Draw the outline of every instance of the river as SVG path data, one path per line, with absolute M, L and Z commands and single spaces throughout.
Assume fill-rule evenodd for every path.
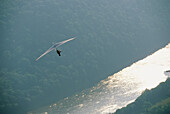
M 47 106 L 31 112 L 28 114 L 83 114 L 103 114 L 112 113 L 116 111 L 118 109 L 125 106 L 130 103 L 134 101 L 138 96 L 140 96 L 145 89 L 150 89 L 156 87 L 161 82 L 162 82 L 166 81 L 167 77 L 164 73 L 164 71 L 169 70 L 170 70 L 170 44 L 167 45 L 167 46 L 159 50 L 143 59 L 138 61 L 116 73 L 110 76 L 106 79 L 101 81 L 95 86 L 78 93 L 71 97 L 68 97 L 64 99 L 49 106 Z

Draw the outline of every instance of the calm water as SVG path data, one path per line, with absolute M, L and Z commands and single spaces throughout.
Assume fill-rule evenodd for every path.
M 163 72 L 170 69 L 170 44 L 145 58 L 144 59 L 137 62 L 117 73 L 113 75 L 108 77 L 107 79 L 103 80 L 95 86 L 89 89 L 83 91 L 71 97 L 68 97 L 56 103 L 51 105 L 35 111 L 34 113 L 38 114 L 38 112 L 42 112 L 46 114 L 102 114 L 114 112 L 119 108 L 123 107 L 132 102 L 143 92 L 146 88 L 149 89 L 156 87 L 159 83 L 165 81 L 167 78 Z

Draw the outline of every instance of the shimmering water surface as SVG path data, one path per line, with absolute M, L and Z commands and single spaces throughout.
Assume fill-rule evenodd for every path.
M 168 78 L 167 77 L 163 72 L 170 69 L 170 44 L 167 45 L 167 46 L 150 55 L 142 60 L 139 61 L 113 75 L 108 77 L 107 79 L 103 80 L 95 86 L 89 89 L 83 91 L 71 97 L 68 97 L 56 103 L 44 108 L 40 109 L 39 112 L 42 112 L 50 114 L 102 114 L 114 112 L 119 108 L 123 107 L 132 102 L 143 92 L 146 88 L 149 89 L 156 87 L 159 83 L 164 81 Z

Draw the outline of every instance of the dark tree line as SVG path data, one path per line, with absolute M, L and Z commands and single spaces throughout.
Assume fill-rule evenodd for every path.
M 138 98 L 132 103 L 128 105 L 128 106 L 121 109 L 117 110 L 115 114 L 127 114 L 129 113 L 134 114 L 138 114 L 169 114 L 170 112 L 170 79 L 167 79 L 167 81 L 162 83 L 157 87 L 151 90 L 145 90 L 145 92 Z

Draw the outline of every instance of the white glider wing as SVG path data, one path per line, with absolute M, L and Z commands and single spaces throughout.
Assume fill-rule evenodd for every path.
M 65 43 L 74 39 L 76 38 L 70 38 L 70 39 L 57 43 L 53 45 L 45 52 L 39 57 L 35 60 L 37 61 L 42 57 L 53 50 L 54 50 L 58 47 Z
M 55 49 L 56 48 L 50 48 L 45 52 L 41 55 L 41 56 L 36 59 L 36 62 L 38 60 L 45 55 Z

